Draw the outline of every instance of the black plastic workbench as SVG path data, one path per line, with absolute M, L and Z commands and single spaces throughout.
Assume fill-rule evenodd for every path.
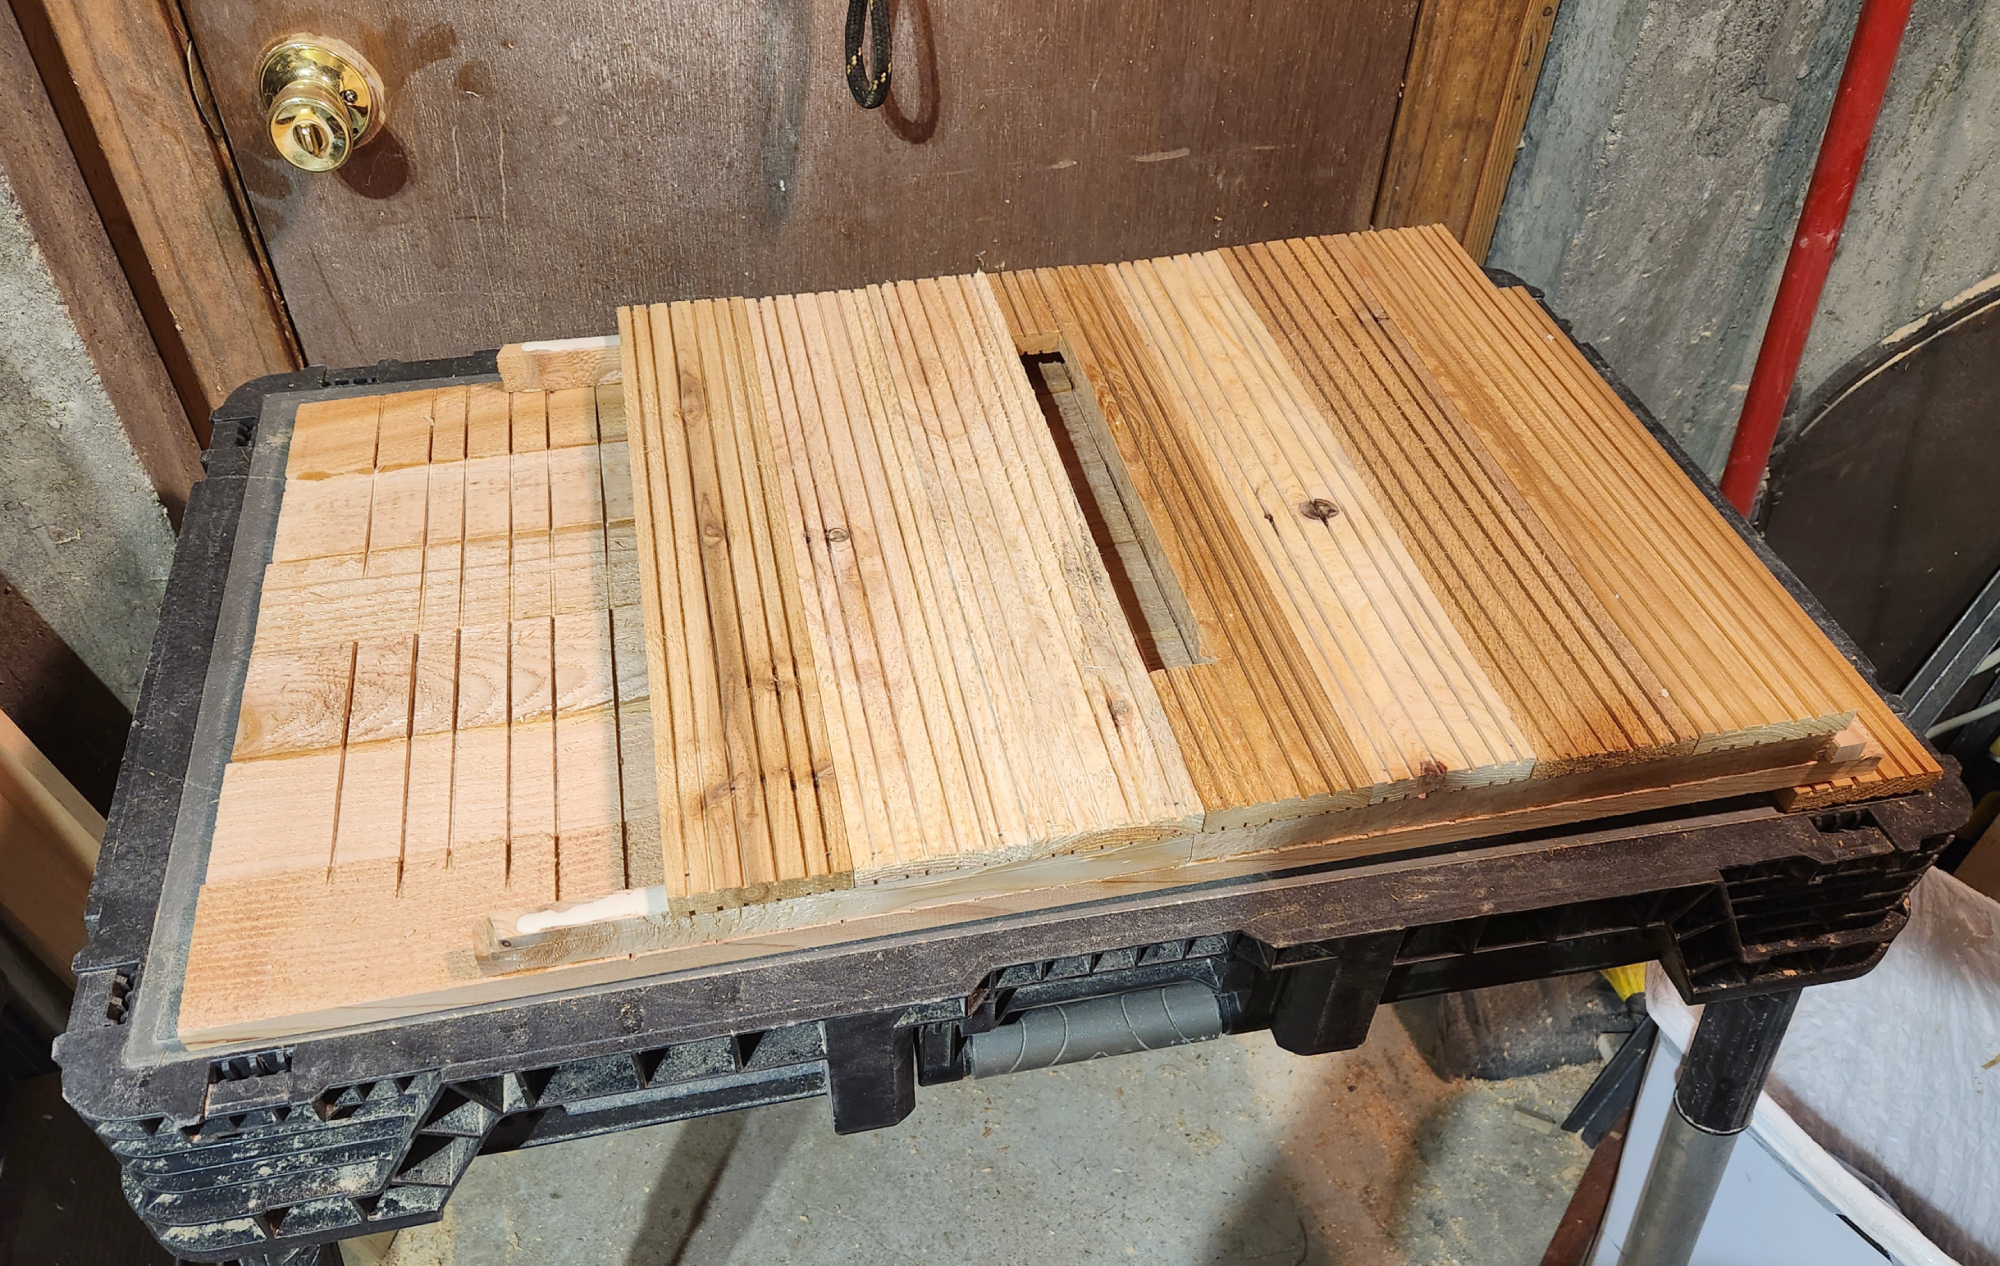
M 829 1095 L 832 1127 L 846 1132 L 894 1125 L 910 1112 L 918 1086 L 965 1075 L 965 1038 L 1048 1004 L 1193 980 L 1216 992 L 1226 1031 L 1271 1029 L 1280 1047 L 1306 1055 L 1358 1046 L 1382 1002 L 1657 959 L 1690 1002 L 1745 996 L 1852 978 L 1872 968 L 1905 922 L 1907 894 L 1968 815 L 1968 800 L 1951 764 L 1936 790 L 1812 814 L 1782 815 L 1760 796 L 1157 891 L 298 1038 L 278 1048 L 163 1052 L 136 1042 L 128 1021 L 149 983 L 144 979 L 259 421 L 267 404 L 325 390 L 493 375 L 492 354 L 452 360 L 273 376 L 244 386 L 222 408 L 186 516 L 91 895 L 71 1026 L 57 1046 L 66 1096 L 119 1156 L 127 1197 L 168 1248 L 187 1260 L 310 1263 L 329 1241 L 435 1220 L 473 1156 L 794 1098 Z M 1873 670 L 1740 518 L 1716 503 L 1871 680 Z M 1704 488 L 1707 483 L 1656 425 L 1653 430 Z

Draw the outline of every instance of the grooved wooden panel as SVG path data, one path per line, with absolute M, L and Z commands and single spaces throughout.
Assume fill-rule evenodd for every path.
M 1357 451 L 1391 521 L 1519 724 L 1537 755 L 1537 774 L 1545 777 L 1595 765 L 1658 757 L 1691 748 L 1698 733 L 1606 611 L 1553 537 L 1397 327 L 1372 312 L 1353 273 L 1317 240 L 1259 244 L 1229 252 L 1227 263 L 1323 409 L 1324 421 Z
M 1497 291 L 1448 236 L 1436 227 L 1329 241 L 1376 279 L 1383 310 L 1407 329 L 1436 376 L 1487 435 L 1523 490 L 1556 525 L 1578 566 L 1681 704 L 1705 731 L 1701 746 L 1718 749 L 1796 731 L 1797 719 L 1838 709 L 1854 711 L 1885 752 L 1876 770 L 1787 795 L 1787 807 L 1804 808 L 1922 788 L 1941 776 L 1937 763 L 1693 485 L 1524 289 Z
M 1303 810 L 1366 802 L 1356 791 L 1362 774 L 1351 744 L 1315 701 L 1320 699 L 1284 628 L 1271 615 L 1276 604 L 1268 578 L 1235 542 L 1212 471 L 1189 451 L 1170 396 L 1146 370 L 1144 335 L 1100 268 L 1003 274 L 1000 287 L 1009 297 L 1010 323 L 1022 345 L 1060 352 L 1091 397 L 1109 445 L 1119 453 L 1168 564 L 1186 592 L 1201 662 L 1160 668 L 1153 673 L 1189 770 L 1212 818 L 1234 806 L 1283 805 Z
M 1203 631 L 1210 661 L 1154 673 L 1212 823 L 1265 817 L 1265 804 L 1298 797 L 1316 809 L 1354 803 L 1354 755 L 1367 733 L 1302 659 L 1309 631 L 1295 619 L 1305 578 L 1259 574 L 1274 558 L 1244 549 L 1258 525 L 1227 514 L 1231 485 L 1260 488 L 1273 469 L 1225 465 L 1253 443 L 1202 447 L 1190 438 L 1259 413 L 1254 393 L 1232 397 L 1202 365 L 1257 366 L 1291 395 L 1287 408 L 1347 450 L 1376 515 L 1414 564 L 1407 573 L 1448 612 L 1454 650 L 1492 688 L 1531 756 L 1530 779 L 1672 779 L 1672 761 L 1735 752 L 1738 768 L 1768 760 L 1781 746 L 1832 735 L 1857 718 L 1883 745 L 1882 771 L 1782 795 L 1800 806 L 1928 785 L 1938 768 L 1524 293 L 1497 291 L 1444 230 L 1436 228 L 1257 244 L 1198 257 L 1004 275 L 1000 283 L 1017 341 L 1028 352 L 1060 352 L 1091 388 L 1094 408 L 1123 457 Z M 1226 319 L 1244 341 L 1204 357 L 1194 328 Z M 1408 791 L 1379 783 L 1361 802 Z M 1404 651 L 1420 643 L 1407 629 L 1390 641 Z
M 634 668 L 637 585 L 612 578 L 633 556 L 622 417 L 616 388 L 513 393 L 481 385 L 302 404 L 287 453 L 286 490 L 261 596 L 230 762 L 224 772 L 190 951 L 181 1022 L 191 1029 L 243 1005 L 286 971 L 287 947 L 321 929 L 326 987 L 347 990 L 380 968 L 374 953 L 435 955 L 464 942 L 469 921 L 492 908 L 584 899 L 659 879 L 662 870 L 645 675 Z
M 1333 724 L 1339 754 L 1365 804 L 1422 790 L 1524 779 L 1537 756 L 1430 587 L 1382 507 L 1220 258 L 1213 254 L 1127 264 L 1108 270 L 1112 287 L 1134 315 L 1186 442 L 1221 496 L 1218 509 L 1258 569 Z
M 760 394 L 753 402 L 742 367 L 751 331 L 739 305 L 705 303 L 621 314 L 632 365 L 634 501 L 649 671 L 669 703 L 656 725 L 655 769 L 666 851 L 666 883 L 676 895 L 798 882 L 848 869 L 841 789 L 833 779 L 813 647 L 802 635 L 805 612 L 789 534 L 773 536 L 779 490 Z
M 621 313 L 628 382 L 635 384 L 640 539 L 650 530 L 656 567 L 641 566 L 650 641 L 665 681 L 689 683 L 656 747 L 670 853 L 678 837 L 687 884 L 675 896 L 850 872 L 859 877 L 919 874 L 1187 831 L 1200 806 L 985 279 L 974 276 L 766 300 L 657 305 Z

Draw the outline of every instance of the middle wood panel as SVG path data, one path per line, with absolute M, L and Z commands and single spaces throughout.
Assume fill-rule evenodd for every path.
M 649 649 L 654 711 L 667 886 L 676 896 L 763 887 L 773 896 L 825 886 L 837 875 L 888 878 L 1185 833 L 1201 823 L 1201 804 L 992 293 L 983 277 L 959 277 L 816 295 L 678 303 L 620 313 L 627 399 L 635 405 L 634 489 Z

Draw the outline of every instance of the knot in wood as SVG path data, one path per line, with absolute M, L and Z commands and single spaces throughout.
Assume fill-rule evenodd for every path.
M 1313 498 L 1302 503 L 1299 510 L 1305 517 L 1323 522 L 1328 521 L 1340 513 L 1339 507 L 1333 502 L 1324 498 Z
M 826 540 L 831 544 L 843 543 L 849 539 L 850 533 L 845 527 L 835 526 L 826 529 L 825 534 Z

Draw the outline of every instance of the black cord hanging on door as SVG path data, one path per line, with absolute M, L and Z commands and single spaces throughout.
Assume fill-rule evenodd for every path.
M 888 94 L 891 72 L 890 31 L 885 12 L 887 0 L 849 0 L 845 31 L 846 79 L 854 100 L 863 109 L 875 109 L 882 105 Z M 872 52 L 876 70 L 872 77 L 867 73 L 862 60 L 861 47 L 864 26 L 872 26 Z

